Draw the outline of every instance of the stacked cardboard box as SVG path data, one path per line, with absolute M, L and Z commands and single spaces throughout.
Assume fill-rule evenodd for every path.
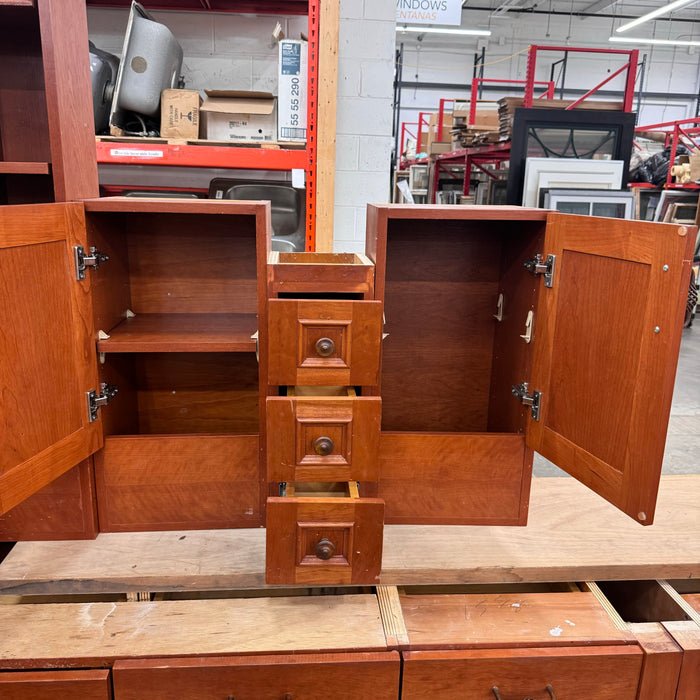
M 453 126 L 451 131 L 453 150 L 499 142 L 500 138 L 498 127 L 498 113 L 494 110 L 477 110 L 473 124 L 469 124 L 469 112 L 465 109 L 455 109 L 453 113 Z

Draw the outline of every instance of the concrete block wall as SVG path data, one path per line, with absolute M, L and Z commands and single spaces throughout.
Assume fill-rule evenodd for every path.
M 340 0 L 340 12 L 335 197 L 334 238 L 334 250 L 338 252 L 364 252 L 366 208 L 368 202 L 388 203 L 390 195 L 390 162 L 392 145 L 393 83 L 395 36 L 395 0 Z
M 187 88 L 202 90 L 208 89 L 256 90 L 277 93 L 278 47 L 271 39 L 276 22 L 280 21 L 286 36 L 297 40 L 301 33 L 308 33 L 307 17 L 295 16 L 258 16 L 199 12 L 153 11 L 152 16 L 171 30 L 182 46 L 184 55 L 183 72 Z M 88 35 L 98 48 L 117 54 L 121 53 L 129 10 L 93 8 L 88 7 Z

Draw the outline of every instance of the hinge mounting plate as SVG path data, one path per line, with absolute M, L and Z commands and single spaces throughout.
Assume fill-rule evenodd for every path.
M 112 401 L 118 392 L 118 387 L 105 383 L 101 383 L 100 388 L 100 394 L 98 395 L 96 390 L 91 390 L 86 392 L 89 417 L 89 422 L 97 421 L 99 408 L 108 404 Z
M 83 246 L 74 246 L 74 258 L 76 279 L 80 281 L 84 280 L 86 276 L 86 269 L 89 267 L 96 269 L 103 263 L 109 260 L 109 256 L 100 252 L 93 246 L 89 248 L 89 255 L 86 254 Z
M 539 421 L 541 402 L 542 396 L 541 392 L 535 390 L 530 393 L 528 383 L 523 381 L 521 384 L 512 386 L 512 393 L 520 402 L 522 404 L 530 407 L 530 414 L 533 419 Z
M 546 256 L 545 260 L 542 255 L 538 253 L 535 257 L 525 261 L 523 265 L 525 268 L 535 275 L 542 274 L 544 275 L 545 286 L 550 288 L 553 287 L 553 279 L 556 261 L 556 256 L 551 254 Z

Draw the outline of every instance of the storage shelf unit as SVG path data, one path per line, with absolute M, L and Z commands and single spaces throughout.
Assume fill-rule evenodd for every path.
M 189 11 L 223 11 L 237 13 L 248 12 L 302 14 L 308 14 L 307 147 L 300 149 L 276 149 L 217 146 L 156 144 L 112 141 L 96 143 L 97 162 L 101 164 L 135 164 L 151 166 L 176 166 L 289 171 L 293 169 L 304 169 L 306 178 L 306 250 L 314 250 L 316 243 L 316 207 L 317 109 L 318 97 L 320 0 L 265 3 L 257 2 L 224 2 L 220 0 L 170 0 L 149 5 L 149 9 L 165 9 Z M 89 0 L 88 5 L 102 7 L 127 7 L 129 2 Z

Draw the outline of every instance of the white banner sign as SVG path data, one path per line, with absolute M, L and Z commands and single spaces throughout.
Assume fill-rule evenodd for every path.
M 462 0 L 396 0 L 396 24 L 430 24 L 453 25 L 459 26 L 461 22 Z

